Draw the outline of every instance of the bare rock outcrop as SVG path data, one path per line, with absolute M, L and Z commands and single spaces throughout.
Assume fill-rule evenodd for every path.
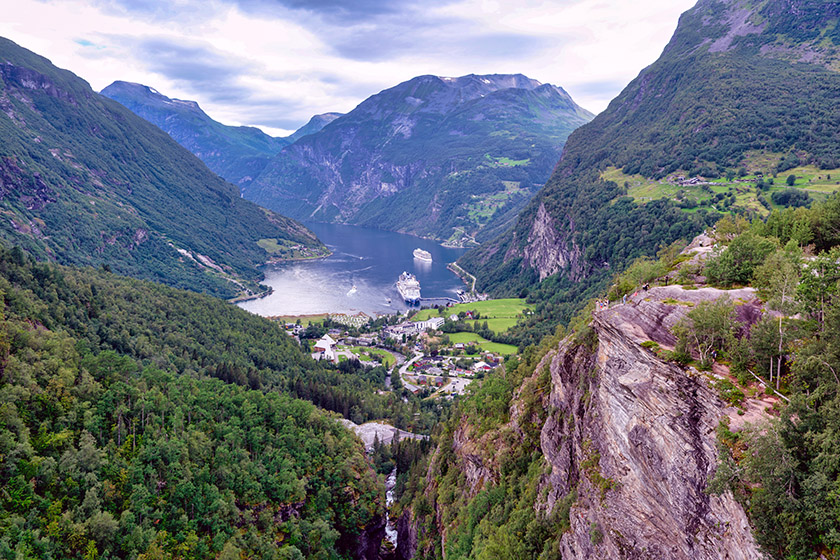
M 570 225 L 568 234 L 564 236 L 557 228 L 555 221 L 548 212 L 544 204 L 540 204 L 529 235 L 523 254 L 525 263 L 537 271 L 541 280 L 562 270 L 572 281 L 581 277 L 583 270 L 582 253 L 580 249 L 570 237 L 574 231 L 574 224 Z
M 551 358 L 552 391 L 549 417 L 541 432 L 541 448 L 552 468 L 546 506 L 552 509 L 558 500 L 574 490 L 578 497 L 570 512 L 571 529 L 561 539 L 562 558 L 645 559 L 758 559 L 763 557 L 755 544 L 745 512 L 731 495 L 714 496 L 707 493 L 707 483 L 717 464 L 714 429 L 726 413 L 724 405 L 703 379 L 661 360 L 638 344 L 638 339 L 664 338 L 665 326 L 679 316 L 679 306 L 643 301 L 637 306 L 625 305 L 622 313 L 609 311 L 598 314 L 591 325 L 598 339 L 593 347 L 565 342 Z M 625 328 L 631 323 L 636 325 L 635 333 Z

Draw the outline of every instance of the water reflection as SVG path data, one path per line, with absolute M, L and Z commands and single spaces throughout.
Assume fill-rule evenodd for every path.
M 315 261 L 301 261 L 267 267 L 265 284 L 272 286 L 275 292 L 269 297 L 241 303 L 239 307 L 264 316 L 317 314 L 331 312 L 355 313 L 361 311 L 372 315 L 380 313 L 393 313 L 407 308 L 397 292 L 395 282 L 403 270 L 414 273 L 420 283 L 423 297 L 456 297 L 457 290 L 464 288 L 459 278 L 445 268 L 447 264 L 456 260 L 465 250 L 443 248 L 435 242 L 395 233 L 352 226 L 306 223 L 333 252 L 332 257 Z M 413 250 L 418 247 L 430 252 L 433 259 L 431 263 L 413 257 Z

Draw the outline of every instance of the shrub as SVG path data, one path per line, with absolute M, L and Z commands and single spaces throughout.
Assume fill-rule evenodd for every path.
M 797 189 L 785 189 L 785 190 L 773 192 L 771 195 L 771 200 L 776 204 L 780 206 L 791 207 L 808 207 L 813 201 L 812 197 L 805 191 Z
M 764 238 L 748 232 L 735 238 L 725 250 L 715 258 L 709 261 L 705 268 L 705 274 L 712 283 L 728 286 L 734 284 L 747 284 L 752 280 L 754 271 L 770 253 L 777 249 L 778 245 L 776 241 Z
M 719 396 L 723 401 L 735 406 L 741 405 L 745 399 L 745 393 L 727 379 L 721 379 L 714 382 L 713 386 L 717 391 Z

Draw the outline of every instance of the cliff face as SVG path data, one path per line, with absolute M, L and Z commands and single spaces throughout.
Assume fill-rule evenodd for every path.
M 657 287 L 628 299 L 628 303 L 594 313 L 588 335 L 569 336 L 547 354 L 513 395 L 508 423 L 477 438 L 471 437 L 472 426 L 463 420 L 433 458 L 426 497 L 438 497 L 436 520 L 442 551 L 464 530 L 465 518 L 446 509 L 444 494 L 434 487 L 439 473 L 455 468 L 459 473 L 458 492 L 471 497 L 513 484 L 503 458 L 512 449 L 525 444 L 532 425 L 538 430 L 538 449 L 532 455 L 526 488 L 534 488 L 532 506 L 522 514 L 537 523 L 545 519 L 557 534 L 553 548 L 564 560 L 593 558 L 616 559 L 763 559 L 753 538 L 747 516 L 731 494 L 713 495 L 706 490 L 718 464 L 715 429 L 723 418 L 731 417 L 732 425 L 743 422 L 734 409 L 724 404 L 711 387 L 708 375 L 664 361 L 639 343 L 653 340 L 665 348 L 675 345 L 672 329 L 695 304 L 727 296 L 738 305 L 738 318 L 748 323 L 756 321 L 762 312 L 752 289 L 724 291 L 711 288 L 685 290 L 679 286 Z M 754 421 L 764 414 L 759 402 L 750 400 L 745 407 Z M 468 557 L 474 557 L 491 545 L 476 538 Z M 542 384 L 534 381 L 541 376 L 551 377 Z M 410 543 L 416 546 L 416 527 Z M 534 391 L 543 395 L 528 400 Z M 536 465 L 542 474 L 534 477 Z M 462 510 L 474 510 L 472 503 Z M 406 538 L 412 532 L 404 526 Z
M 571 238 L 574 233 L 574 223 L 570 222 L 565 232 L 560 232 L 557 227 L 556 222 L 548 212 L 544 204 L 540 204 L 539 209 L 535 218 L 523 252 L 524 262 L 538 272 L 540 281 L 557 272 L 564 270 L 573 281 L 580 278 L 583 272 L 583 262 L 582 253 L 577 245 Z
M 596 319 L 593 325 L 598 335 L 598 349 L 592 354 L 579 347 L 562 346 L 550 359 L 552 386 L 549 417 L 542 430 L 542 449 L 552 468 L 547 505 L 550 509 L 556 501 L 576 487 L 578 499 L 570 513 L 571 530 L 562 537 L 562 558 L 669 558 L 674 559 L 761 558 L 752 537 L 746 515 L 730 495 L 712 496 L 705 491 L 716 465 L 715 428 L 726 410 L 704 380 L 660 360 L 636 343 L 604 316 Z

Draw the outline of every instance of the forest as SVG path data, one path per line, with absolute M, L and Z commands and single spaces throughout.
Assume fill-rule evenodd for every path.
M 0 337 L 0 558 L 218 558 L 345 558 L 351 556 L 362 532 L 380 523 L 384 505 L 382 487 L 356 439 L 335 420 L 341 415 L 355 420 L 386 419 L 408 429 L 428 432 L 440 411 L 412 397 L 382 392 L 385 369 L 366 370 L 351 362 L 339 368 L 314 363 L 278 325 L 215 298 L 93 269 L 81 269 L 36 262 L 18 247 L 0 250 L 0 292 L 4 301 Z M 395 464 L 391 451 L 381 464 Z
M 328 414 L 309 403 L 271 391 L 260 391 L 232 384 L 165 363 L 146 363 L 122 352 L 95 346 L 43 313 L 47 305 L 30 291 L 5 282 L 5 315 L 0 323 L 0 514 L 0 555 L 4 558 L 240 558 L 240 553 L 259 558 L 345 558 L 362 530 L 382 516 L 383 495 L 357 441 Z

